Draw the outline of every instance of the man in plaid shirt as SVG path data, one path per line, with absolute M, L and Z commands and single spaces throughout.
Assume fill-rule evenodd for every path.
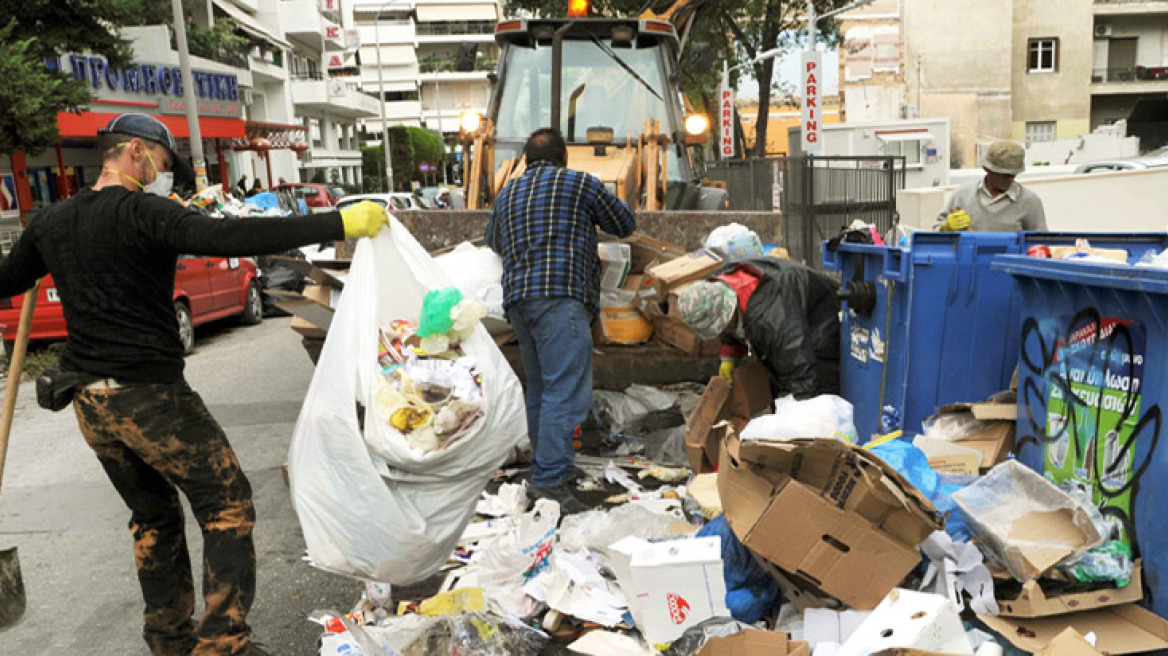
M 592 389 L 592 342 L 590 326 L 598 311 L 601 264 L 598 257 L 596 227 L 621 238 L 636 230 L 633 210 L 605 188 L 599 180 L 588 173 L 567 169 L 567 147 L 560 133 L 553 129 L 541 129 L 532 134 L 524 148 L 528 168 L 521 177 L 509 183 L 496 198 L 486 229 L 485 241 L 503 260 L 504 305 L 519 342 L 527 381 L 526 402 L 528 429 L 535 453 L 529 497 L 558 500 L 564 513 L 580 512 L 587 508 L 574 496 L 571 484 L 574 461 L 573 437 L 589 412 Z

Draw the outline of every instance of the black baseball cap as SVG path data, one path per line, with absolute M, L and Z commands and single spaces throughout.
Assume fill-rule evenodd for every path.
M 181 183 L 194 181 L 194 170 L 187 160 L 179 155 L 175 138 L 169 129 L 159 120 L 149 115 L 137 113 L 124 113 L 111 120 L 107 126 L 98 130 L 99 136 L 112 133 L 124 134 L 152 141 L 162 146 L 170 153 L 175 181 Z

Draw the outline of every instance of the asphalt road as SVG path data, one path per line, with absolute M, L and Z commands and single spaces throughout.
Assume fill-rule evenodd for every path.
M 16 625 L 0 631 L 0 654 L 61 654 L 95 656 L 149 656 L 140 635 L 142 603 L 136 578 L 126 509 L 78 431 L 71 408 L 55 414 L 38 408 L 30 382 L 21 386 L 0 503 L 0 548 L 17 545 L 28 596 L 28 610 Z M 257 532 L 258 591 L 250 619 L 256 635 L 275 654 L 294 656 L 314 655 L 320 628 L 305 619 L 313 609 L 349 609 L 364 588 L 359 582 L 315 570 L 302 561 L 305 546 L 280 472 L 300 406 L 314 370 L 287 318 L 269 318 L 256 327 L 241 327 L 228 320 L 198 330 L 196 350 L 187 360 L 187 378 L 225 429 L 252 484 L 258 516 Z M 201 578 L 201 538 L 188 510 L 187 530 L 197 582 Z

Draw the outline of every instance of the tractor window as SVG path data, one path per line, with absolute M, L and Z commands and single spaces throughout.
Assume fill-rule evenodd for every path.
M 669 133 L 677 126 L 671 126 L 667 104 L 663 99 L 668 91 L 664 79 L 658 46 L 642 48 L 622 48 L 610 51 L 634 72 L 627 70 L 605 50 L 610 45 L 601 39 L 602 46 L 589 40 L 568 40 L 563 43 L 562 116 L 561 132 L 572 142 L 585 143 L 587 128 L 603 126 L 613 128 L 616 144 L 623 145 L 627 137 L 635 138 L 644 131 L 646 121 L 652 118 L 661 121 L 661 131 Z M 525 139 L 535 130 L 549 125 L 551 118 L 551 69 L 552 48 L 548 46 L 523 47 L 513 46 L 507 49 L 505 76 L 507 83 L 503 86 L 498 109 L 497 136 L 500 140 Z

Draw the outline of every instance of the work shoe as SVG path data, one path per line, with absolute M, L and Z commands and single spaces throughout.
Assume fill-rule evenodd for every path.
M 547 499 L 559 502 L 561 515 L 575 514 L 587 511 L 589 507 L 576 498 L 573 489 L 573 479 L 569 480 L 554 487 L 538 487 L 532 486 L 527 489 L 527 495 L 530 500 Z
M 269 652 L 264 649 L 259 643 L 252 641 L 247 646 L 238 656 L 272 656 Z

